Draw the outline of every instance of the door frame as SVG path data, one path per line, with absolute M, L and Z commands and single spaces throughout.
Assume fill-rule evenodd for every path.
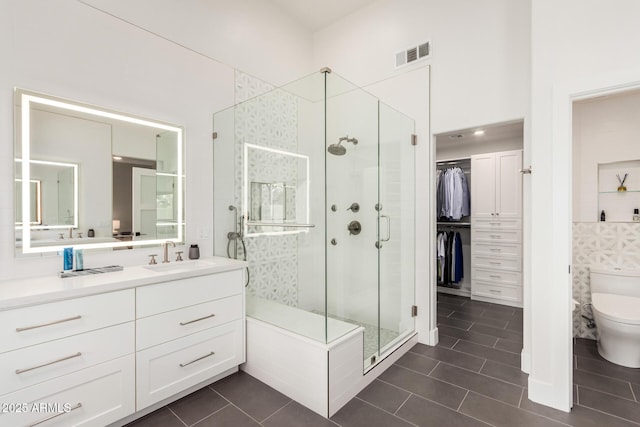
M 573 404 L 573 363 L 572 278 L 570 270 L 572 259 L 572 200 L 571 196 L 573 156 L 572 112 L 574 102 L 611 94 L 640 89 L 640 70 L 621 71 L 588 76 L 580 80 L 576 79 L 561 81 L 553 86 L 552 112 L 553 120 L 552 129 L 551 168 L 553 188 L 548 189 L 552 192 L 552 208 L 554 213 L 552 245 L 555 249 L 552 256 L 544 259 L 550 260 L 550 283 L 565 284 L 564 286 L 531 286 L 530 291 L 532 301 L 554 301 L 543 308 L 531 303 L 531 322 L 524 327 L 529 331 L 536 322 L 537 318 L 546 317 L 551 324 L 557 325 L 551 333 L 545 334 L 544 339 L 525 333 L 532 340 L 524 345 L 531 350 L 531 374 L 529 380 L 529 400 L 569 412 Z M 553 366 L 541 366 L 547 358 L 541 356 L 542 362 L 536 363 L 538 359 L 535 355 L 541 355 L 550 353 L 554 361 Z M 533 209 L 550 209 L 548 207 L 533 206 Z M 537 224 L 533 220 L 532 229 Z M 533 174 L 535 181 L 535 164 Z

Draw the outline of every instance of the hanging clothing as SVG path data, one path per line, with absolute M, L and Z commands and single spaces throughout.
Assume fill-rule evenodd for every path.
M 458 284 L 464 276 L 463 261 L 463 253 L 461 236 L 459 232 L 447 232 L 441 231 L 437 233 L 437 248 L 436 252 L 437 258 L 437 281 L 439 285 L 460 288 Z
M 466 177 L 464 171 L 458 167 L 438 171 L 436 178 L 437 214 L 438 218 L 445 218 L 449 220 L 459 220 L 464 216 L 470 216 L 470 194 Z

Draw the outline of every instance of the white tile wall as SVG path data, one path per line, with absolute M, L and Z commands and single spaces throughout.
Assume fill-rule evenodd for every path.
M 274 90 L 273 86 L 245 73 L 235 71 L 235 97 L 237 105 L 235 113 L 235 172 L 234 189 L 236 206 L 242 206 L 243 188 L 243 151 L 244 143 L 248 143 L 297 152 L 297 101 L 295 96 L 282 90 Z M 297 235 L 284 236 L 261 236 L 245 237 L 250 275 L 248 293 L 291 306 L 298 306 L 298 256 Z M 286 178 L 290 182 L 297 174 L 295 162 L 283 161 L 273 162 L 273 156 L 265 155 L 252 155 L 252 162 L 249 168 L 251 176 L 262 182 L 280 181 Z M 259 98 L 254 97 L 264 95 Z

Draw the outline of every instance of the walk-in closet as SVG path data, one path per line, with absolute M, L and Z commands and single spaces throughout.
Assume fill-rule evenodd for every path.
M 523 121 L 471 128 L 436 135 L 436 206 L 437 230 L 435 243 L 437 293 L 456 295 L 476 300 L 517 307 L 522 307 L 522 179 L 523 170 L 522 159 L 523 135 Z

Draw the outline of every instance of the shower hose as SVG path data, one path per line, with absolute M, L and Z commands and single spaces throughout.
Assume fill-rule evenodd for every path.
M 228 258 L 232 259 L 230 251 L 230 245 L 232 240 L 239 240 L 242 246 L 243 261 L 247 262 L 246 253 L 246 247 L 243 238 L 237 233 L 232 233 L 228 233 L 227 254 Z M 245 288 L 247 287 L 250 281 L 250 272 L 248 267 L 249 266 L 245 267 L 247 280 L 246 278 Z

